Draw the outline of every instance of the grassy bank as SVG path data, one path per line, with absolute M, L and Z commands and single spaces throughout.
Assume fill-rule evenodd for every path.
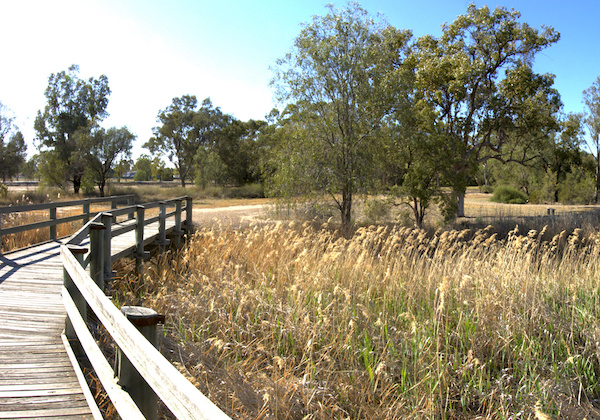
M 202 229 L 179 254 L 164 256 L 146 266 L 143 289 L 135 288 L 132 276 L 117 280 L 117 303 L 142 303 L 168 316 L 168 342 L 181 344 L 170 353 L 173 360 L 206 394 L 235 418 L 376 418 L 542 418 L 546 415 L 568 418 L 592 418 L 600 390 L 600 324 L 596 316 L 600 308 L 600 235 L 583 236 L 581 230 L 546 238 L 546 231 L 513 232 L 500 241 L 491 229 L 452 231 L 430 235 L 418 229 L 375 227 L 359 229 L 351 239 L 345 239 L 329 229 L 293 223 L 263 224 L 240 230 Z

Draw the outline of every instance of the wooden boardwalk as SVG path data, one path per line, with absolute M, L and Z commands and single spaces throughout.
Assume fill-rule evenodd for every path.
M 98 418 L 99 413 L 94 404 L 88 401 L 91 397 L 87 390 L 87 399 L 61 337 L 65 324 L 66 314 L 61 296 L 63 281 L 63 268 L 60 257 L 60 241 L 53 241 L 5 254 L 0 254 L 0 419 L 24 418 L 61 419 L 79 419 Z M 113 238 L 110 254 L 120 257 L 132 253 L 135 246 L 135 231 Z M 158 234 L 158 222 L 144 227 L 144 243 L 154 242 Z M 173 230 L 174 220 L 167 220 L 167 230 Z

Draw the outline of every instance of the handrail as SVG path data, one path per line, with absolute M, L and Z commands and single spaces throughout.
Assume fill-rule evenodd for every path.
M 127 319 L 104 294 L 103 289 L 107 266 L 114 258 L 110 249 L 110 240 L 112 236 L 136 229 L 136 250 L 134 254 L 138 262 L 145 258 L 143 229 L 149 221 L 143 215 L 147 207 L 160 207 L 160 215 L 149 220 L 157 219 L 160 227 L 158 236 L 159 244 L 166 244 L 165 220 L 169 217 L 175 217 L 174 235 L 181 234 L 183 226 L 187 231 L 191 229 L 192 202 L 190 197 L 179 198 L 99 213 L 70 238 L 60 249 L 65 276 L 65 285 L 62 291 L 63 300 L 67 313 L 65 333 L 68 342 L 79 341 L 86 354 L 115 407 L 122 418 L 145 418 L 137 405 L 144 402 L 137 401 L 116 382 L 114 372 L 100 351 L 86 324 L 87 308 L 91 308 L 100 322 L 110 334 L 118 347 L 155 393 L 178 419 L 230 419 L 221 410 L 189 382 Z M 124 222 L 126 226 L 113 229 L 112 221 L 117 215 L 128 214 L 135 211 L 136 220 Z M 88 257 L 84 260 L 87 249 L 79 245 L 89 232 L 90 242 Z M 175 211 L 166 212 L 166 205 L 175 205 Z M 89 275 L 85 270 L 88 260 L 91 264 Z M 185 225 L 182 225 L 182 211 L 186 213 Z M 135 392 L 128 387 L 129 392 Z
M 178 419 L 229 419 L 229 417 L 224 413 L 192 384 L 154 347 L 145 338 L 110 301 L 85 271 L 67 247 L 62 244 L 61 249 L 61 256 L 66 272 L 96 316 L 113 338 L 117 345 L 143 377 L 157 395 Z M 70 300 L 70 293 L 63 287 L 63 295 L 67 304 L 69 316 L 78 314 L 77 306 Z M 126 413 L 120 412 L 121 417 L 129 419 L 130 411 Z M 93 364 L 102 363 L 95 358 Z M 80 322 L 77 327 L 81 329 Z
M 8 206 L 0 207 L 0 214 L 40 210 L 44 210 L 63 207 L 68 207 L 86 204 L 93 204 L 101 202 L 114 202 L 125 199 L 130 199 L 135 198 L 135 194 L 127 194 L 129 195 L 124 195 L 104 197 L 97 197 L 78 200 L 54 202 L 23 205 Z
M 83 239 L 85 239 L 89 234 L 89 227 L 91 223 L 95 223 L 99 221 L 103 212 L 99 212 L 87 223 L 82 226 L 79 230 L 72 235 L 70 237 L 66 244 L 69 245 L 79 245 Z
M 0 215 L 4 214 L 25 212 L 30 211 L 49 210 L 49 220 L 37 222 L 16 226 L 2 228 L 0 219 L 0 238 L 4 235 L 8 235 L 18 233 L 49 227 L 49 240 L 57 240 L 56 226 L 60 224 L 67 223 L 79 220 L 84 220 L 84 223 L 88 221 L 90 217 L 99 213 L 90 211 L 90 204 L 101 203 L 106 202 L 111 204 L 112 210 L 116 210 L 117 202 L 126 200 L 128 204 L 135 198 L 134 194 L 128 195 L 91 198 L 79 200 L 36 204 L 0 207 Z M 57 208 L 78 206 L 83 205 L 82 213 L 75 215 L 59 218 L 57 216 Z

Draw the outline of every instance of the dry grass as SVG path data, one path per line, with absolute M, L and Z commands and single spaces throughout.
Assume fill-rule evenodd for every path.
M 159 257 L 146 266 L 143 287 L 137 288 L 135 278 L 126 276 L 116 281 L 116 303 L 142 303 L 168 316 L 167 352 L 175 363 L 209 397 L 235 418 L 277 419 L 348 418 L 390 419 L 395 418 L 542 418 L 546 415 L 563 418 L 600 418 L 595 406 L 600 395 L 600 284 L 600 234 L 583 235 L 580 229 L 545 239 L 546 232 L 513 230 L 504 240 L 499 240 L 490 227 L 474 232 L 468 230 L 428 233 L 412 228 L 367 227 L 359 229 L 351 239 L 344 239 L 326 225 L 318 228 L 292 222 L 254 225 L 243 229 L 206 228 L 197 232 L 180 252 Z

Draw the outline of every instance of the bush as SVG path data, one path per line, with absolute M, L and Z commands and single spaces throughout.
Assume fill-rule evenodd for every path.
M 560 202 L 565 204 L 580 205 L 591 204 L 594 200 L 595 191 L 593 175 L 589 174 L 579 168 L 571 173 L 568 173 L 565 180 L 560 184 L 558 197 Z
M 500 203 L 513 204 L 523 204 L 527 203 L 528 199 L 527 195 L 523 192 L 518 190 L 512 186 L 504 185 L 500 185 L 495 188 L 491 201 Z
M 149 181 L 149 176 L 147 172 L 143 170 L 137 170 L 134 177 L 134 181 L 138 182 L 141 181 Z

